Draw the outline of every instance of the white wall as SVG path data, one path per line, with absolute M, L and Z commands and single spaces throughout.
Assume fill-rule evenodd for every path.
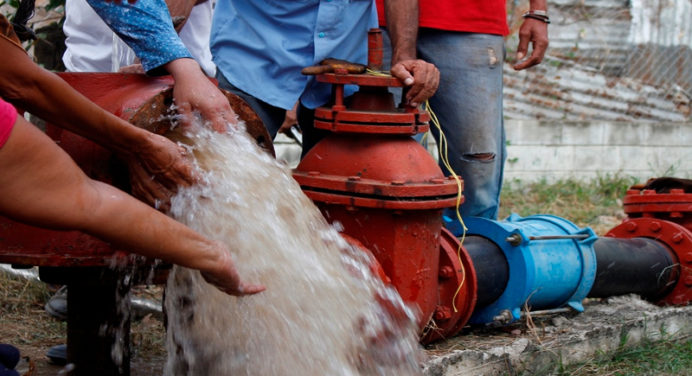
M 688 178 L 692 177 L 692 123 L 594 122 L 527 121 L 515 120 L 507 120 L 506 125 L 508 145 L 508 160 L 506 166 L 506 179 L 520 179 L 524 181 L 533 181 L 543 178 L 550 180 L 569 177 L 580 179 L 591 178 L 607 174 L 619 174 L 645 179 L 664 175 Z

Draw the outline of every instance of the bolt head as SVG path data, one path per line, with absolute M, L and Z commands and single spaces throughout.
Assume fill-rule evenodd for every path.
M 626 231 L 630 232 L 634 232 L 637 228 L 638 227 L 636 223 L 634 222 L 626 222 L 625 227 Z
M 660 222 L 656 221 L 652 222 L 651 221 L 650 227 L 649 225 L 650 230 L 654 232 L 658 232 L 660 231 L 662 227 Z
M 434 316 L 436 320 L 441 321 L 443 320 L 447 320 L 451 318 L 451 312 L 449 308 L 447 307 L 441 307 L 439 305 L 435 312 Z
M 452 278 L 454 274 L 454 268 L 448 265 L 445 265 L 440 268 L 439 273 L 439 277 L 446 279 Z
M 683 237 L 682 233 L 678 232 L 679 233 L 674 234 L 672 238 L 672 241 L 677 244 L 683 241 Z

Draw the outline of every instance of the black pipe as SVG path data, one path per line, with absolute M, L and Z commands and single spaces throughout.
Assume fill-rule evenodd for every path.
M 476 309 L 482 308 L 492 303 L 499 298 L 506 288 L 509 277 L 509 266 L 503 252 L 495 243 L 484 237 L 475 235 L 471 235 L 464 238 L 463 245 L 472 260 L 476 272 L 477 280 L 477 296 Z
M 676 255 L 669 250 L 666 245 L 653 239 L 641 238 L 623 239 L 619 238 L 601 237 L 594 244 L 597 263 L 597 270 L 594 284 L 588 296 L 599 298 L 634 293 L 645 299 L 654 301 L 664 297 L 673 289 L 679 277 L 679 266 Z

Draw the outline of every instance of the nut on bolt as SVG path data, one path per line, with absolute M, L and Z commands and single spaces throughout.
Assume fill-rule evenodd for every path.
M 675 233 L 672 237 L 672 241 L 677 244 L 682 242 L 683 238 L 684 238 L 682 233 L 678 232 L 679 233 Z
M 626 221 L 625 226 L 626 231 L 631 232 L 633 232 L 638 229 L 636 228 L 638 227 L 636 223 L 634 222 L 627 222 Z
M 510 245 L 514 246 L 518 246 L 522 243 L 523 239 L 523 237 L 518 233 L 514 233 L 507 237 L 506 240 Z
M 508 323 L 512 321 L 514 317 L 513 316 L 510 310 L 503 310 L 497 315 L 493 317 L 493 321 L 500 323 Z
M 450 308 L 445 306 L 437 306 L 434 315 L 435 320 L 439 321 L 448 320 L 451 318 L 452 314 Z
M 654 232 L 658 232 L 660 231 L 662 227 L 660 222 L 656 221 L 652 222 L 651 221 L 650 227 L 649 225 L 650 230 Z
M 449 266 L 450 265 L 445 265 L 440 268 L 439 273 L 439 277 L 444 279 L 448 279 L 453 277 L 455 272 L 454 271 L 453 267 Z

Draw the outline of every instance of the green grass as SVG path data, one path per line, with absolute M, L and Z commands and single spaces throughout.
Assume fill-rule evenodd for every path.
M 502 192 L 499 218 L 505 218 L 513 212 L 523 216 L 538 214 L 550 214 L 565 218 L 580 226 L 591 226 L 598 233 L 613 227 L 621 221 L 624 217 L 621 201 L 629 187 L 639 182 L 632 177 L 614 176 L 606 175 L 589 181 L 561 180 L 550 183 L 544 180 L 532 183 L 526 183 L 519 181 L 506 182 Z
M 692 375 L 692 340 L 678 342 L 668 341 L 643 341 L 640 346 L 629 348 L 623 348 L 613 354 L 599 356 L 589 362 L 569 366 L 559 371 L 556 375 L 573 375 L 577 376 L 592 375 L 681 375 Z

